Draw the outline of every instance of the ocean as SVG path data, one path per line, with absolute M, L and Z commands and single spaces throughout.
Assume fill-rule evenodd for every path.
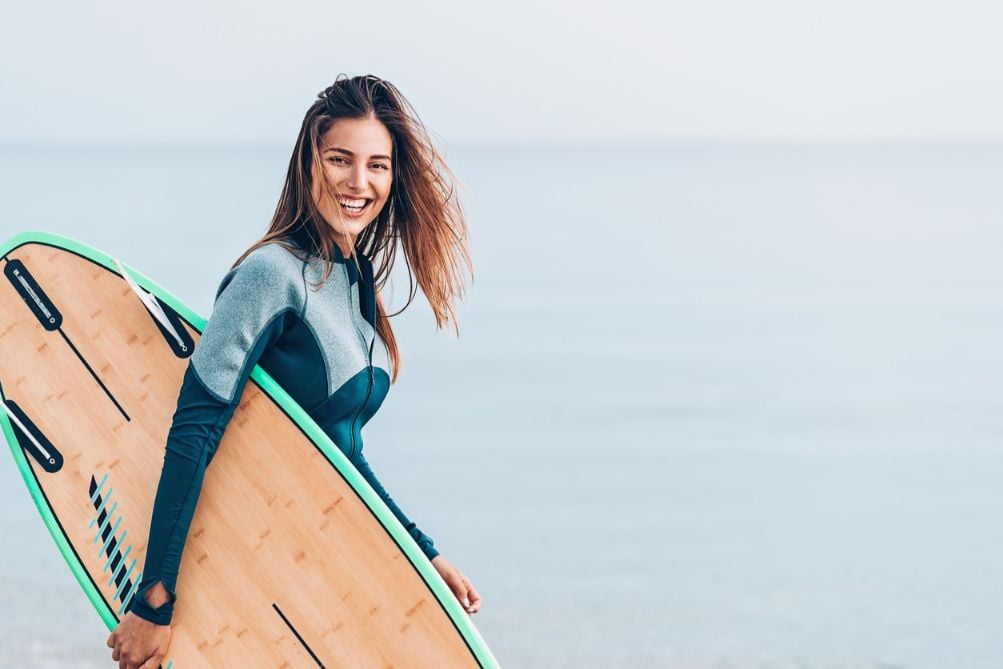
M 649 667 L 798 669 L 1003 666 L 1003 578 L 1003 346 L 1003 144 L 891 143 L 817 144 L 654 142 L 622 146 L 447 146 L 469 219 L 475 279 L 459 309 L 460 335 L 439 331 L 422 296 L 393 322 L 405 363 L 399 381 L 366 431 L 367 457 L 398 503 L 473 582 L 485 600 L 474 621 L 503 666 L 532 669 Z M 206 315 L 221 275 L 268 224 L 288 161 L 287 146 L 0 146 L 0 237 L 39 228 L 77 238 L 134 265 Z M 0 454 L 0 535 L 5 537 L 0 592 L 0 667 L 112 667 L 105 629 L 54 547 L 9 456 Z M 398 272 L 391 305 L 404 304 L 408 277 Z

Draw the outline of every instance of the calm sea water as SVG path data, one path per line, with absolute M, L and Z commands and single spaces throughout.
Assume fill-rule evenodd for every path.
M 477 278 L 462 309 L 460 339 L 439 332 L 422 300 L 395 321 L 406 364 L 401 379 L 367 430 L 367 454 L 389 490 L 481 591 L 485 604 L 475 621 L 504 667 L 593 667 L 796 668 L 865 667 L 997 667 L 1003 665 L 1003 577 L 1003 346 L 1003 146 L 889 145 L 820 146 L 692 145 L 633 148 L 453 148 L 448 157 L 464 183 Z M 152 276 L 204 314 L 209 312 L 216 284 L 230 263 L 266 227 L 287 161 L 286 149 L 5 147 L 0 151 L 1 237 L 32 227 L 63 233 L 108 251 Z M 0 579 L 0 667 L 111 667 L 103 628 L 46 533 L 9 456 L 0 454 L 0 529 L 5 545 Z

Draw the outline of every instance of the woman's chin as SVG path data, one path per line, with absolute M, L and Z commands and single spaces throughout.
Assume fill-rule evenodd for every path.
M 375 219 L 363 220 L 344 220 L 329 222 L 329 226 L 336 235 L 350 237 L 354 239 L 364 231 Z

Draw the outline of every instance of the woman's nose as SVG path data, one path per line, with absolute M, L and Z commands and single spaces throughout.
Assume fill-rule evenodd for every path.
M 364 188 L 366 183 L 366 175 L 364 170 L 364 166 L 353 166 L 348 176 L 346 186 L 352 190 L 360 190 Z

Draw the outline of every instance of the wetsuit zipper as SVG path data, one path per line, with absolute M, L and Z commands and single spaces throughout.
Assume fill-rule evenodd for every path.
M 370 345 L 369 352 L 369 366 L 368 364 L 369 380 L 366 396 L 364 400 L 358 408 L 353 419 L 351 427 L 352 441 L 352 457 L 354 457 L 356 450 L 356 439 L 355 435 L 356 429 L 356 423 L 362 411 L 368 403 L 370 397 L 374 386 L 374 373 L 372 363 L 372 348 Z M 365 342 L 363 337 L 363 344 Z

